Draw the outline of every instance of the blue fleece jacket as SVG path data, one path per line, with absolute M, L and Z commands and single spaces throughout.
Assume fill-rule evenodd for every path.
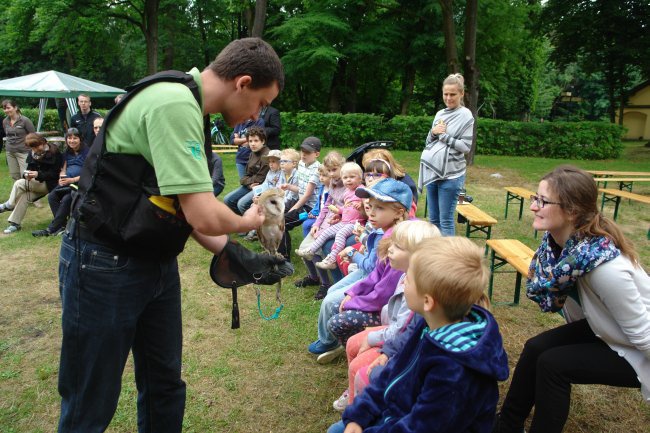
M 343 423 L 357 422 L 365 433 L 393 432 L 414 433 L 436 433 L 491 432 L 498 399 L 497 381 L 506 380 L 509 374 L 507 358 L 496 321 L 489 312 L 475 305 L 463 324 L 474 328 L 474 340 L 468 345 L 453 345 L 439 343 L 450 339 L 441 338 L 440 331 L 444 329 L 430 331 L 424 319 L 418 317 L 416 329 L 400 353 L 393 358 L 375 381 L 370 384 L 343 413 Z

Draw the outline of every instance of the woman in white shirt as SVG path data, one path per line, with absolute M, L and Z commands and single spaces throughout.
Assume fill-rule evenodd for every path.
M 529 207 L 535 216 L 533 228 L 546 231 L 542 243 L 532 260 L 527 283 L 527 296 L 546 312 L 563 311 L 567 324 L 545 332 L 527 341 L 521 354 L 494 430 L 500 433 L 523 432 L 524 423 L 534 405 L 535 409 L 529 433 L 548 433 L 561 432 L 568 416 L 571 390 L 571 384 L 600 384 L 624 387 L 640 387 L 645 401 L 650 403 L 650 278 L 642 268 L 637 252 L 615 223 L 599 214 L 597 204 L 598 192 L 596 184 L 588 173 L 571 166 L 560 166 L 542 179 Z

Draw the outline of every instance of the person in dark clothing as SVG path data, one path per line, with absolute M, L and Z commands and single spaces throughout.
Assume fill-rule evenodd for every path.
M 279 110 L 271 106 L 266 106 L 259 115 L 264 120 L 264 127 L 267 139 L 266 144 L 270 150 L 279 149 L 281 148 L 281 141 L 280 137 L 281 127 L 281 119 Z
M 95 135 L 93 131 L 93 123 L 95 119 L 102 116 L 98 112 L 91 110 L 91 100 L 89 96 L 81 93 L 78 97 L 78 102 L 80 111 L 71 117 L 71 127 L 77 128 L 81 132 L 82 140 L 86 145 L 92 145 Z

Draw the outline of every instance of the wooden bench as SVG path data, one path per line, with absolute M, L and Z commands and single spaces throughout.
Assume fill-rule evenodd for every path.
M 603 187 L 607 189 L 607 182 L 618 182 L 619 185 L 618 190 L 626 190 L 632 193 L 633 182 L 650 182 L 650 177 L 594 177 L 594 181 L 598 183 L 603 182 Z
M 212 145 L 212 148 L 213 152 L 225 154 L 228 153 L 236 153 L 238 149 L 238 146 L 232 145 Z
M 466 222 L 466 237 L 470 238 L 472 233 L 480 232 L 486 235 L 485 239 L 490 239 L 492 226 L 497 224 L 497 220 L 477 207 L 469 203 L 457 204 L 456 209 L 459 215 L 465 218 Z M 487 245 L 486 247 L 486 255 L 487 253 Z
M 516 276 L 514 297 L 512 303 L 505 303 L 508 305 L 518 305 L 520 297 L 521 283 L 522 276 L 527 276 L 530 263 L 535 252 L 518 240 L 510 239 L 491 239 L 487 241 L 487 245 L 492 251 L 490 258 L 490 277 L 488 291 L 489 298 L 492 300 L 493 288 L 493 281 L 496 270 L 509 263 L 515 270 L 517 274 Z M 509 271 L 502 271 L 501 273 L 505 273 Z
M 591 174 L 595 176 L 608 177 L 622 177 L 637 176 L 650 177 L 650 172 L 645 172 L 623 171 L 599 170 L 586 170 L 586 172 Z
M 508 213 L 508 209 L 511 202 L 519 202 L 519 221 L 522 218 L 524 202 L 536 193 L 532 191 L 525 188 L 509 186 L 510 187 L 503 187 L 506 191 L 506 199 L 505 214 L 504 219 L 507 219 Z
M 616 221 L 620 204 L 622 198 L 626 198 L 630 200 L 635 201 L 646 204 L 650 204 L 650 196 L 643 195 L 622 190 L 599 188 L 599 190 L 602 194 L 601 213 L 603 212 L 603 209 L 606 202 L 614 202 L 615 206 L 613 218 L 615 222 Z M 647 233 L 647 239 L 650 239 L 650 227 Z

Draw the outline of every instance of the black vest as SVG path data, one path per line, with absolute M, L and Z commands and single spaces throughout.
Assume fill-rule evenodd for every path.
M 200 107 L 201 97 L 197 84 L 191 75 L 177 71 L 164 71 L 145 78 L 127 88 L 128 93 L 109 113 L 85 161 L 79 183 L 79 192 L 73 206 L 73 216 L 78 224 L 78 234 L 83 240 L 104 245 L 130 256 L 153 258 L 174 257 L 180 253 L 193 229 L 185 220 L 176 196 L 165 197 L 171 204 L 171 208 L 164 209 L 153 203 L 161 198 L 154 168 L 143 156 L 107 152 L 105 142 L 106 130 L 128 102 L 143 88 L 158 82 L 177 82 L 185 85 L 191 90 Z M 205 149 L 208 171 L 212 153 L 209 128 L 209 115 L 204 119 Z

